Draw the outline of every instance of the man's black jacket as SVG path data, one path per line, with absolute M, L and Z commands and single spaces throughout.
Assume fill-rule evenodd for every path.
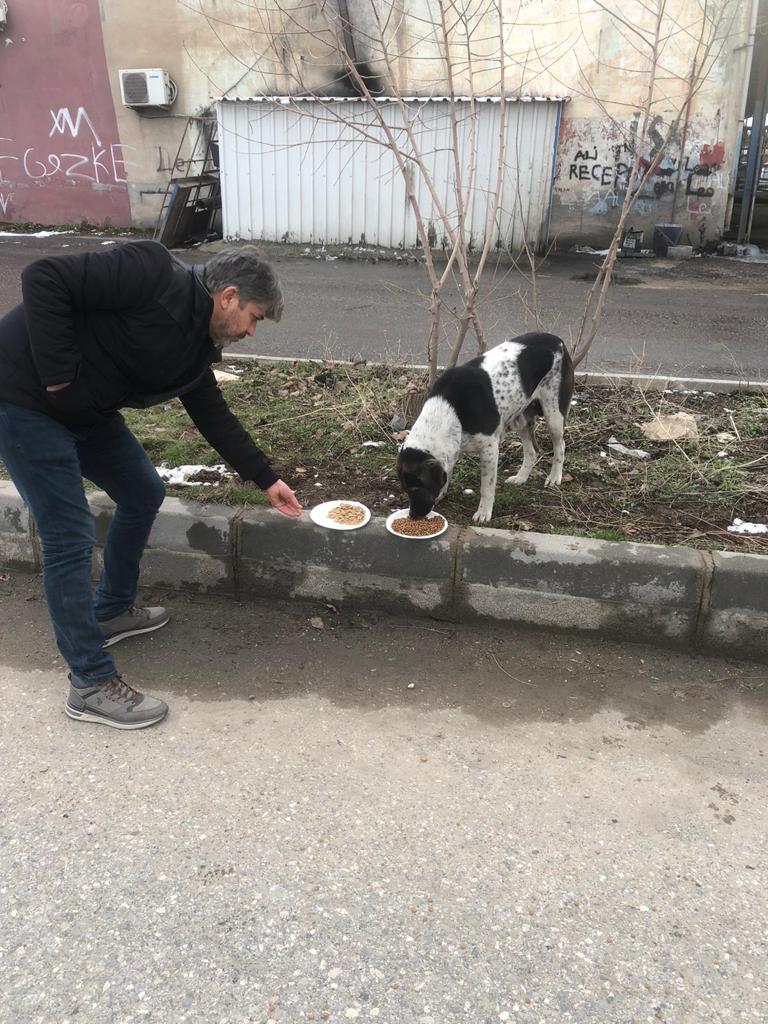
M 243 477 L 266 489 L 278 479 L 266 458 L 227 406 L 210 366 L 222 356 L 208 335 L 213 302 L 202 281 L 201 268 L 184 265 L 157 242 L 143 241 L 115 245 L 104 252 L 46 258 L 33 262 L 22 274 L 22 303 L 0 320 L 0 399 L 45 413 L 74 429 L 95 425 L 122 407 L 143 408 L 179 396 L 192 420 L 211 446 Z M 58 392 L 47 392 L 46 387 L 72 381 L 72 385 Z

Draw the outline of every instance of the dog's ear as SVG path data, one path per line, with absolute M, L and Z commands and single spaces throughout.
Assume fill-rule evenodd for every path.
M 436 458 L 430 458 L 424 465 L 422 474 L 425 482 L 433 493 L 439 494 L 447 482 L 448 477 L 447 473 L 441 463 Z
M 426 484 L 429 479 L 427 467 L 430 462 L 434 461 L 433 457 L 428 453 L 418 449 L 402 448 L 398 454 L 397 467 L 398 472 L 401 476 L 406 475 L 416 482 Z
M 401 449 L 397 458 L 397 472 L 401 483 L 406 490 L 409 487 L 418 486 L 421 482 L 421 469 L 423 464 L 423 460 L 415 457 L 408 449 Z

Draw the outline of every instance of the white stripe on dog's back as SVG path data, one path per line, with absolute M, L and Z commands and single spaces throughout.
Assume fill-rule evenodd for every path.
M 404 445 L 405 448 L 416 448 L 431 453 L 449 473 L 457 458 L 462 436 L 462 428 L 457 414 L 452 405 L 439 395 L 427 399 Z
M 529 404 L 530 398 L 525 392 L 517 367 L 518 357 L 526 346 L 514 341 L 506 341 L 487 351 L 483 356 L 481 366 L 490 376 L 494 397 L 501 417 L 500 432 L 509 426 L 510 421 Z
M 509 361 L 516 363 L 519 353 L 523 350 L 524 346 L 518 342 L 512 341 L 506 341 L 486 351 L 482 357 L 481 365 L 492 378 L 499 364 Z

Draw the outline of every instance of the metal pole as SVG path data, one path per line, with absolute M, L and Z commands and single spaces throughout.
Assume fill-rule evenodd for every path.
M 768 60 L 764 60 L 759 72 L 759 76 L 754 107 L 752 113 L 752 122 L 741 208 L 737 242 L 742 244 L 750 239 L 755 201 L 761 172 L 764 147 L 766 114 L 768 106 Z
M 752 6 L 748 39 L 745 49 L 745 68 L 742 97 L 739 107 L 739 121 L 738 142 L 735 152 L 725 218 L 723 223 L 726 231 L 729 229 L 732 219 L 742 144 L 744 136 L 747 103 L 749 94 L 749 86 L 756 47 L 756 41 L 758 14 L 761 0 L 752 0 Z

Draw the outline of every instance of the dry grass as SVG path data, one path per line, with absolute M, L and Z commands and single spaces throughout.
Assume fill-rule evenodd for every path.
M 549 438 L 542 424 L 536 433 L 543 457 L 524 488 L 502 483 L 519 466 L 521 446 L 511 434 L 503 447 L 493 527 L 579 534 L 615 540 L 630 539 L 768 553 L 768 540 L 759 536 L 738 536 L 726 532 L 734 517 L 764 521 L 768 513 L 768 397 L 757 395 L 662 394 L 627 388 L 579 388 L 567 431 L 566 478 L 560 490 L 545 490 L 542 483 L 549 464 Z M 295 363 L 249 365 L 238 382 L 222 385 L 232 407 L 307 506 L 332 497 L 357 499 L 380 515 L 404 504 L 393 469 L 399 440 L 388 427 L 393 415 L 408 407 L 408 394 L 424 386 L 421 375 L 401 368 Z M 178 401 L 167 407 L 126 415 L 156 463 L 211 462 L 217 459 L 186 417 Z M 463 491 L 480 489 L 476 460 L 462 457 L 441 510 L 453 523 L 469 523 L 479 497 Z M 675 442 L 649 442 L 637 426 L 657 413 L 682 411 L 695 414 L 700 439 Z M 233 485 L 204 492 L 205 500 L 257 503 L 263 498 L 253 488 Z M 643 448 L 653 455 L 648 463 L 611 458 L 606 445 L 612 434 L 629 447 Z M 381 447 L 364 446 L 365 441 L 382 442 Z M 728 432 L 731 440 L 717 439 Z
M 523 488 L 503 483 L 520 466 L 520 446 L 514 433 L 504 443 L 492 526 L 505 529 L 576 534 L 612 540 L 633 540 L 768 553 L 768 535 L 748 536 L 729 534 L 726 529 L 735 517 L 755 521 L 768 520 L 768 397 L 757 395 L 662 394 L 627 388 L 579 387 L 566 434 L 566 473 L 560 490 L 542 488 L 549 465 L 549 437 L 542 423 L 536 434 L 543 456 Z M 394 471 L 399 437 L 388 427 L 393 415 L 410 407 L 409 395 L 423 387 L 424 377 L 402 368 L 286 363 L 248 365 L 237 382 L 222 385 L 230 405 L 307 507 L 332 498 L 357 499 L 380 515 L 405 505 Z M 177 401 L 145 411 L 126 411 L 125 416 L 156 465 L 213 464 L 221 458 L 206 444 Z M 461 457 L 441 511 L 453 524 L 468 524 L 478 503 L 479 475 L 476 459 Z M 637 426 L 654 414 L 681 411 L 691 412 L 697 419 L 700 439 L 677 442 L 649 442 Z M 216 488 L 170 488 L 170 492 L 201 500 L 260 505 L 266 499 L 254 486 L 238 483 Z M 609 457 L 606 444 L 612 435 L 629 447 L 643 448 L 653 455 L 648 463 Z M 378 447 L 365 446 L 366 440 L 380 443 Z

